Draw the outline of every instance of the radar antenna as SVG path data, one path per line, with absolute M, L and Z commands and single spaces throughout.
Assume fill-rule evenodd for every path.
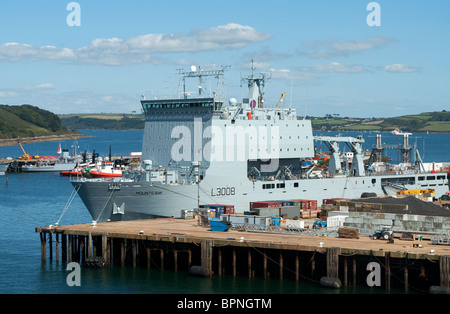
M 216 78 L 218 87 L 218 91 L 214 92 L 214 94 L 224 98 L 224 92 L 223 88 L 224 84 L 223 78 L 224 76 L 224 72 L 232 66 L 227 66 L 220 66 L 220 68 L 216 70 L 202 70 L 200 66 L 196 67 L 197 66 L 191 66 L 191 71 L 185 73 L 184 69 L 178 69 L 180 76 L 180 82 L 179 87 L 182 86 L 183 90 L 182 89 L 183 98 L 187 99 L 186 86 L 186 78 L 198 78 L 198 89 L 199 97 L 202 97 L 204 93 L 203 78 L 205 77 L 212 76 Z

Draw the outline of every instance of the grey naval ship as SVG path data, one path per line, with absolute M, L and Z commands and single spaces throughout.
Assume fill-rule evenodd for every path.
M 268 107 L 264 102 L 264 85 L 268 78 L 262 73 L 255 75 L 252 65 L 252 75 L 241 79 L 249 88 L 248 97 L 239 102 L 233 97 L 226 102 L 222 89 L 225 67 L 209 71 L 192 67 L 190 71 L 180 70 L 179 96 L 171 99 L 142 99 L 141 104 L 146 118 L 143 139 L 141 167 L 124 173 L 121 178 L 108 179 L 74 178 L 71 182 L 95 221 L 99 222 L 166 217 L 180 217 L 182 209 L 191 210 L 202 204 L 221 204 L 234 205 L 237 213 L 249 210 L 249 203 L 256 201 L 300 199 L 316 200 L 320 205 L 323 199 L 336 198 L 360 198 L 363 193 L 374 193 L 379 196 L 395 194 L 399 190 L 433 188 L 439 196 L 449 191 L 449 179 L 446 173 L 426 173 L 416 147 L 409 144 L 407 136 L 399 147 L 402 152 L 403 162 L 400 168 L 386 169 L 384 163 L 373 163 L 370 169 L 364 167 L 363 156 L 364 138 L 313 136 L 311 121 L 298 116 L 294 108 L 283 106 L 284 92 L 278 103 Z M 325 170 L 315 166 L 306 166 L 304 161 L 315 157 L 315 144 L 318 140 L 326 143 L 331 153 L 328 166 Z M 217 90 L 206 96 L 202 84 L 206 76 L 214 76 L 218 81 Z M 186 78 L 198 78 L 198 95 L 191 97 L 186 92 Z M 353 154 L 351 164 L 345 159 L 341 162 L 339 146 L 344 141 Z M 372 152 L 373 161 L 379 160 L 384 149 L 379 138 Z

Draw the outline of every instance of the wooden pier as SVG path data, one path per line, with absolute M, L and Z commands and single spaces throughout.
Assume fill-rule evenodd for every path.
M 198 226 L 195 219 L 161 218 L 157 219 L 60 226 L 37 227 L 35 231 L 40 234 L 42 261 L 51 260 L 84 263 L 88 257 L 101 256 L 108 267 L 114 265 L 164 270 L 187 271 L 193 266 L 201 266 L 216 277 L 223 275 L 270 278 L 277 278 L 281 280 L 307 280 L 319 283 L 320 279 L 324 277 L 337 278 L 345 286 L 367 285 L 366 279 L 370 273 L 366 266 L 372 262 L 377 262 L 381 267 L 381 288 L 389 292 L 392 288 L 429 293 L 431 287 L 440 287 L 447 293 L 450 288 L 450 246 L 432 245 L 430 241 L 411 241 L 396 239 L 391 243 L 381 240 L 372 240 L 369 236 L 356 239 L 339 238 L 324 236 L 313 236 L 231 231 L 223 232 L 213 232 L 207 227 Z

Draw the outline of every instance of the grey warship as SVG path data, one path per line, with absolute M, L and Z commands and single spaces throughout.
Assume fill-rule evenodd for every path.
M 204 77 L 213 76 L 221 82 L 227 67 L 206 71 L 194 68 L 187 72 L 180 70 L 180 97 L 166 99 L 142 99 L 141 104 L 146 118 L 143 139 L 141 167 L 123 173 L 122 178 L 104 179 L 74 178 L 71 182 L 93 218 L 96 222 L 142 219 L 164 217 L 180 217 L 181 210 L 197 208 L 200 204 L 221 204 L 234 205 L 237 213 L 248 210 L 250 202 L 273 200 L 304 199 L 317 200 L 320 205 L 323 199 L 336 198 L 359 198 L 364 193 L 374 193 L 379 196 L 395 194 L 399 190 L 433 188 L 439 196 L 449 191 L 449 179 L 446 173 L 426 173 L 416 148 L 408 144 L 407 137 L 402 146 L 404 161 L 401 169 L 386 171 L 365 167 L 363 159 L 363 138 L 313 136 L 311 121 L 298 116 L 294 108 L 283 106 L 284 92 L 278 103 L 268 107 L 264 102 L 264 87 L 267 77 L 263 74 L 255 75 L 252 65 L 252 75 L 241 79 L 248 85 L 249 95 L 240 102 L 233 98 L 226 100 L 218 82 L 217 91 L 205 95 L 202 85 Z M 303 161 L 314 158 L 316 141 L 324 141 L 332 152 L 327 170 L 313 166 L 305 167 Z M 340 142 L 345 142 L 353 153 L 351 166 L 342 165 L 339 147 Z M 199 91 L 197 97 L 190 97 L 186 92 L 185 81 L 188 77 L 198 79 Z M 373 149 L 374 160 L 379 157 L 383 149 L 381 145 Z

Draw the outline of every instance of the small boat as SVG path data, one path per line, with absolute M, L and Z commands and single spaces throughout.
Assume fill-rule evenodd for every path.
M 90 173 L 90 177 L 93 178 L 107 178 L 122 177 L 122 170 L 120 169 L 115 169 L 112 161 L 103 161 L 101 165 L 101 168 L 97 170 L 95 169 L 91 169 Z
M 40 158 L 36 162 L 28 163 L 22 166 L 22 172 L 58 172 L 70 170 L 77 166 L 76 157 L 69 155 L 69 151 L 66 149 L 61 150 L 61 144 L 59 144 L 57 152 L 58 156 L 38 157 Z
M 58 172 L 71 169 L 76 165 L 76 162 L 62 162 L 42 161 L 40 160 L 35 163 L 27 164 L 22 166 L 22 171 L 25 172 Z
M 396 129 L 392 131 L 392 134 L 395 135 L 412 135 L 412 133 L 404 132 L 398 129 Z

